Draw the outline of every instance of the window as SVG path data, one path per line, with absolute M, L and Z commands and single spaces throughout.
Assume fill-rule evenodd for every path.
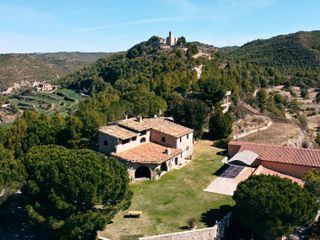
M 178 157 L 176 157 L 175 160 L 175 165 L 178 165 Z
M 187 146 L 186 149 L 187 152 L 189 150 L 189 146 Z
M 189 139 L 189 134 L 187 134 L 187 139 Z
M 165 137 L 162 137 L 161 140 L 163 142 L 165 142 Z
M 146 138 L 144 137 L 140 139 L 140 143 L 142 143 L 146 142 Z
M 180 142 L 182 142 L 182 137 L 180 137 Z
M 126 140 L 122 140 L 122 144 L 125 144 L 130 142 L 130 139 L 124 139 Z
M 138 137 L 132 137 L 132 141 L 135 141 L 137 138 Z
M 108 145 L 108 141 L 106 140 L 105 139 L 103 143 L 106 147 Z
M 141 131 L 141 135 L 145 135 L 147 131 L 145 130 L 143 131 Z

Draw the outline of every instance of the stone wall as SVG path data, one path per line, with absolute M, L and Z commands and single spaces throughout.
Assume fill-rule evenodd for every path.
M 165 146 L 175 148 L 177 147 L 177 138 L 164 133 L 156 130 L 152 129 L 151 134 L 151 138 L 150 136 L 151 141 L 159 144 Z M 162 141 L 163 137 L 165 141 Z
M 99 147 L 99 151 L 106 154 L 111 154 L 109 153 L 113 152 L 117 153 L 125 151 L 138 146 L 142 143 L 140 142 L 142 138 L 146 139 L 145 143 L 150 141 L 150 130 L 149 130 L 145 132 L 147 133 L 145 134 L 141 134 L 134 139 L 134 138 L 129 139 L 129 143 L 120 143 L 117 138 L 114 137 L 99 131 L 98 134 Z M 107 144 L 106 146 L 105 142 L 106 140 Z
M 159 235 L 139 238 L 139 240 L 222 240 L 224 237 L 226 228 L 228 227 L 229 223 L 230 214 L 226 215 L 223 219 L 216 223 L 216 225 L 212 227 L 194 230 L 185 231 L 181 232 L 171 233 Z

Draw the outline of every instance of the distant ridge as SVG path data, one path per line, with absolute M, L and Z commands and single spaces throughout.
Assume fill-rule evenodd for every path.
M 315 68 L 320 66 L 320 31 L 315 31 L 307 32 L 301 31 L 299 32 L 286 35 L 281 35 L 264 40 L 256 40 L 245 44 L 238 48 L 227 49 L 229 51 L 224 51 L 227 58 L 236 61 L 245 62 L 262 65 L 279 66 L 294 66 Z
M 65 75 L 65 74 L 80 68 L 95 61 L 104 56 L 108 55 L 108 53 L 97 52 L 97 53 L 68 52 L 67 52 L 59 52 L 55 53 L 39 53 L 17 54 L 13 53 L 7 54 L 0 54 L 0 91 L 5 89 L 15 83 L 19 83 L 23 81 L 27 81 L 31 82 L 38 81 L 50 81 L 55 80 Z

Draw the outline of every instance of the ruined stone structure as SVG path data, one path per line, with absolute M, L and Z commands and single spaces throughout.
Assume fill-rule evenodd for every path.
M 223 112 L 226 113 L 229 109 L 231 105 L 232 101 L 231 96 L 231 91 L 226 91 L 226 93 L 222 101 L 221 107 L 223 108 Z
M 142 119 L 141 116 L 137 118 L 132 118 L 119 121 L 111 125 L 101 127 L 98 134 L 99 142 L 99 151 L 117 158 L 127 166 L 130 180 L 145 179 L 156 179 L 166 172 L 170 171 L 171 169 L 178 168 L 191 159 L 193 148 L 193 130 L 177 124 L 166 118 L 160 117 Z

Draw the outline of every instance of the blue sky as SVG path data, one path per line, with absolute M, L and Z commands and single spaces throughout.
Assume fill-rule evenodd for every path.
M 240 45 L 258 38 L 266 38 L 276 35 L 299 31 L 320 30 L 320 0 L 314 0 L 181 0 L 0 0 L 0 52 L 4 53 L 13 52 L 43 52 L 66 51 L 103 51 L 107 52 L 125 50 L 137 43 L 147 39 L 153 35 L 166 36 L 169 30 L 173 31 L 174 35 L 185 36 L 188 41 L 199 41 L 217 46 Z

